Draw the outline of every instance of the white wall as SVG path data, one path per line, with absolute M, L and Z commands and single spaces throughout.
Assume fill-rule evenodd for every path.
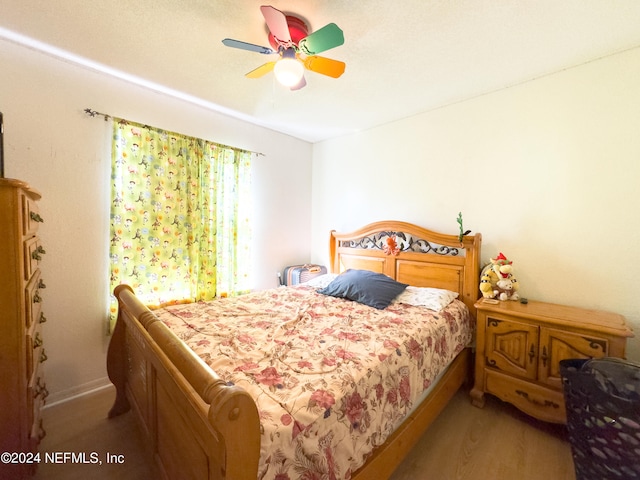
M 523 295 L 531 299 L 613 311 L 625 315 L 638 336 L 629 342 L 628 358 L 640 361 L 640 298 L 635 270 L 640 267 L 640 49 L 635 49 L 523 84 L 360 133 L 316 144 L 313 150 L 313 261 L 328 261 L 327 232 L 332 229 L 347 232 L 371 221 L 390 219 L 409 221 L 435 230 L 458 234 L 457 213 L 462 212 L 466 228 L 483 234 L 483 263 L 502 250 L 513 262 Z
M 108 341 L 106 326 L 108 283 L 109 190 L 111 127 L 100 118 L 89 118 L 82 112 L 87 107 L 116 116 L 266 154 L 254 160 L 253 181 L 255 195 L 254 254 L 255 288 L 275 287 L 275 273 L 287 264 L 309 261 L 310 218 L 311 144 L 219 114 L 198 106 L 0 39 L 0 110 L 4 115 L 5 176 L 25 180 L 42 193 L 41 212 L 45 220 L 41 234 L 47 253 L 42 264 L 43 278 L 47 286 L 44 296 L 44 312 L 49 320 L 44 326 L 45 347 L 49 358 L 44 367 L 52 402 L 106 383 L 105 357 Z
M 12 44 L 0 39 L 0 106 L 5 122 L 5 176 L 28 181 L 44 195 L 41 206 L 45 221 L 41 233 L 48 252 L 41 267 L 46 285 L 44 311 L 50 321 L 44 325 L 47 382 L 51 402 L 105 383 L 108 225 L 110 124 L 84 116 L 83 109 L 89 107 L 105 113 L 267 154 L 254 162 L 256 289 L 275 286 L 275 272 L 288 264 L 311 260 L 327 263 L 329 230 L 346 231 L 380 219 L 406 220 L 436 230 L 457 233 L 456 215 L 462 211 L 466 227 L 483 234 L 483 261 L 503 250 L 513 261 L 525 295 L 533 299 L 611 310 L 624 314 L 640 336 L 640 309 L 634 269 L 640 266 L 640 188 L 640 85 L 640 50 L 631 51 L 505 90 L 346 137 L 312 145 Z M 630 341 L 629 358 L 640 360 L 640 338 Z M 311 259 L 306 243 L 310 238 L 314 244 Z

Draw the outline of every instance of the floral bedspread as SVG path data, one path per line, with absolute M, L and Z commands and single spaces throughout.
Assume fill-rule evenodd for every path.
M 416 400 L 456 355 L 472 340 L 472 322 L 466 306 L 457 300 L 438 313 L 420 307 L 398 304 L 379 310 L 348 300 L 325 296 L 306 285 L 269 290 L 211 302 L 172 306 L 155 312 L 162 321 L 197 353 L 222 378 L 247 390 L 256 400 L 262 427 L 259 479 L 348 479 L 365 461 L 375 447 L 383 443 L 412 408 Z

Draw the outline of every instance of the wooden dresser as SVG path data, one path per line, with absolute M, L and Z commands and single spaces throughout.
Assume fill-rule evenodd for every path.
M 484 392 L 492 394 L 536 418 L 555 423 L 566 423 L 563 389 L 559 366 L 560 360 L 571 358 L 598 358 L 606 356 L 624 358 L 627 338 L 633 335 L 623 316 L 617 314 L 533 301 L 524 304 L 512 301 L 503 301 L 493 304 L 480 299 L 475 305 L 477 309 L 477 330 L 475 372 L 475 383 L 471 393 L 473 404 L 480 407 L 484 405 Z
M 38 236 L 39 225 L 43 221 L 38 212 L 39 193 L 22 181 L 0 178 L 0 396 L 0 453 L 8 452 L 14 456 L 8 464 L 5 457 L 0 467 L 0 479 L 21 479 L 33 474 L 38 461 L 34 456 L 39 443 L 45 434 L 40 417 L 40 410 L 48 394 L 44 380 L 42 364 L 47 359 L 40 325 L 46 320 L 41 307 L 44 285 L 39 265 L 45 251 Z

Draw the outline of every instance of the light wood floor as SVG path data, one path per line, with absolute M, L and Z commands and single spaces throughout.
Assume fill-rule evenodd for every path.
M 132 412 L 110 419 L 106 417 L 115 397 L 115 389 L 109 388 L 92 394 L 80 397 L 64 403 L 45 408 L 43 412 L 43 424 L 47 434 L 38 448 L 42 455 L 49 453 L 68 452 L 86 455 L 87 462 L 91 462 L 91 453 L 96 453 L 101 464 L 88 463 L 82 464 L 69 461 L 62 463 L 48 463 L 42 458 L 35 476 L 34 480 L 105 480 L 109 479 L 126 480 L 154 480 L 160 478 L 142 444 L 142 438 Z M 125 463 L 107 463 L 106 459 L 107 453 L 114 455 L 122 455 Z
M 482 409 L 471 406 L 466 388 L 462 389 L 456 395 L 390 480 L 575 480 L 570 447 L 566 440 L 566 432 L 564 427 L 536 421 L 494 398 L 487 395 L 486 406 Z M 39 480 L 109 480 L 143 480 L 160 478 L 140 443 L 140 435 L 131 413 L 109 420 L 106 416 L 115 394 L 111 388 L 45 409 L 43 415 L 47 434 L 40 448 L 41 454 L 59 452 L 84 453 L 89 462 L 93 451 L 102 464 L 53 463 L 41 463 L 34 479 Z M 107 453 L 121 456 L 125 463 L 107 463 Z
M 393 474 L 390 480 L 575 480 L 574 466 L 565 426 L 538 421 L 490 395 L 486 395 L 486 406 L 480 409 L 471 405 L 467 389 L 462 388 L 456 395 L 423 436 L 409 455 Z

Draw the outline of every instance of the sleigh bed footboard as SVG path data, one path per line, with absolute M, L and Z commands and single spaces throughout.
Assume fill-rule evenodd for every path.
M 121 285 L 114 290 L 119 303 L 118 320 L 109 347 L 107 363 L 109 377 L 116 388 L 116 398 L 108 417 L 114 417 L 133 409 L 141 424 L 147 447 L 151 452 L 162 475 L 168 479 L 257 479 L 260 444 L 260 427 L 257 410 L 254 402 L 242 388 L 227 385 L 198 357 L 188 348 L 136 298 L 129 286 Z

